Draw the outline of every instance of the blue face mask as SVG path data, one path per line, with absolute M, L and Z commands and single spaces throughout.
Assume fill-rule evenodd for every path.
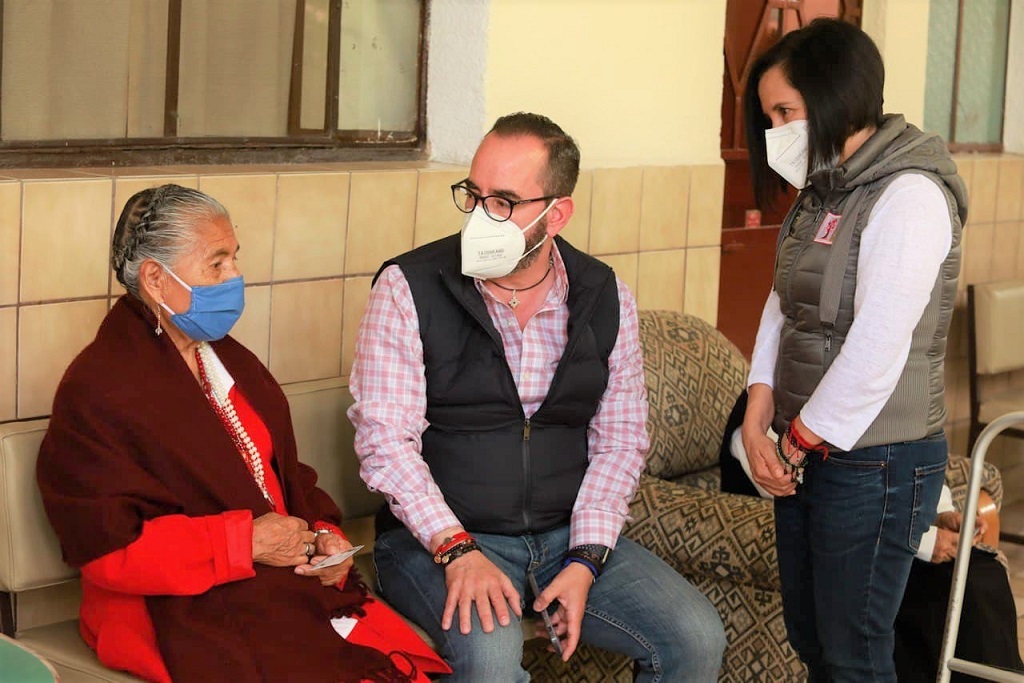
M 191 339 L 197 341 L 215 341 L 225 337 L 244 311 L 244 281 L 241 275 L 214 285 L 192 287 L 183 282 L 170 268 L 162 267 L 185 288 L 191 292 L 191 300 L 189 308 L 185 313 L 175 313 L 164 303 L 160 304 L 168 313 L 173 324 Z

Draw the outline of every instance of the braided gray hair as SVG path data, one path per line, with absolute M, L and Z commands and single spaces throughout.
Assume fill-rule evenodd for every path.
M 111 246 L 111 265 L 120 283 L 133 295 L 139 298 L 139 268 L 146 259 L 152 259 L 169 267 L 173 266 L 182 256 L 193 248 L 195 241 L 195 228 L 201 222 L 223 217 L 230 219 L 227 211 L 220 202 L 200 191 L 172 184 L 141 190 L 128 200 L 116 225 Z

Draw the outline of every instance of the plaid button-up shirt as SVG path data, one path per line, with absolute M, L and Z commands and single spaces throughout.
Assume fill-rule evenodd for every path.
M 418 319 L 410 287 L 399 266 L 390 266 L 382 272 L 370 295 L 357 340 L 355 359 L 350 378 L 350 388 L 356 402 L 348 413 L 356 429 L 355 449 L 361 462 L 361 476 L 370 488 L 385 494 L 396 517 L 426 546 L 436 533 L 461 524 L 446 503 L 421 455 L 421 435 L 426 429 L 426 381 Z M 609 381 L 588 432 L 588 467 L 571 515 L 570 545 L 597 544 L 613 547 L 625 521 L 650 446 L 646 429 L 647 405 L 635 299 L 624 284 L 617 280 L 621 322 L 614 348 L 609 358 Z M 552 249 L 555 281 L 539 311 L 521 328 L 512 309 L 495 298 L 479 280 L 475 282 L 504 346 L 506 358 L 526 415 L 531 416 L 544 400 L 567 341 L 568 277 L 556 247 Z

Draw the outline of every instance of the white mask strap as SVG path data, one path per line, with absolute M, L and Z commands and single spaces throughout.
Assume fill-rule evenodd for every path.
M 160 265 L 164 268 L 164 270 L 168 273 L 180 284 L 188 291 L 191 292 L 193 288 L 187 284 L 183 281 L 169 268 L 165 265 L 161 263 Z
M 557 197 L 552 199 L 545 209 L 532 221 L 525 227 L 521 229 L 521 232 L 525 232 L 530 229 L 540 221 L 548 212 L 561 197 Z
M 521 260 L 544 244 L 547 239 L 547 235 L 546 233 L 540 242 L 539 242 L 533 247 L 525 252 L 519 260 Z
M 548 211 L 552 208 L 559 198 L 554 198 L 548 205 L 538 216 L 535 220 L 534 220 L 526 227 L 522 229 L 522 233 L 530 229 L 539 222 Z M 519 260 L 521 260 L 537 249 L 546 242 L 548 236 L 545 232 L 545 234 L 541 241 L 525 252 Z

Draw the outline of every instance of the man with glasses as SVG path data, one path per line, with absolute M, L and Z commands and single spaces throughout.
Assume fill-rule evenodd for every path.
M 715 681 L 726 641 L 719 615 L 704 596 L 660 559 L 620 534 L 648 452 L 647 407 L 634 297 L 605 264 L 579 251 L 557 236 L 572 216 L 580 153 L 573 139 L 545 116 L 520 113 L 500 118 L 478 147 L 467 178 L 451 187 L 456 206 L 467 215 L 461 232 L 387 261 L 377 275 L 360 331 L 350 385 L 356 403 L 350 408 L 363 480 L 389 500 L 378 519 L 375 559 L 383 597 L 431 636 L 454 671 L 451 681 L 522 681 L 522 611 L 550 612 L 552 646 L 567 662 L 581 641 L 631 656 L 642 681 Z M 531 573 L 541 589 L 539 596 L 527 583 Z

